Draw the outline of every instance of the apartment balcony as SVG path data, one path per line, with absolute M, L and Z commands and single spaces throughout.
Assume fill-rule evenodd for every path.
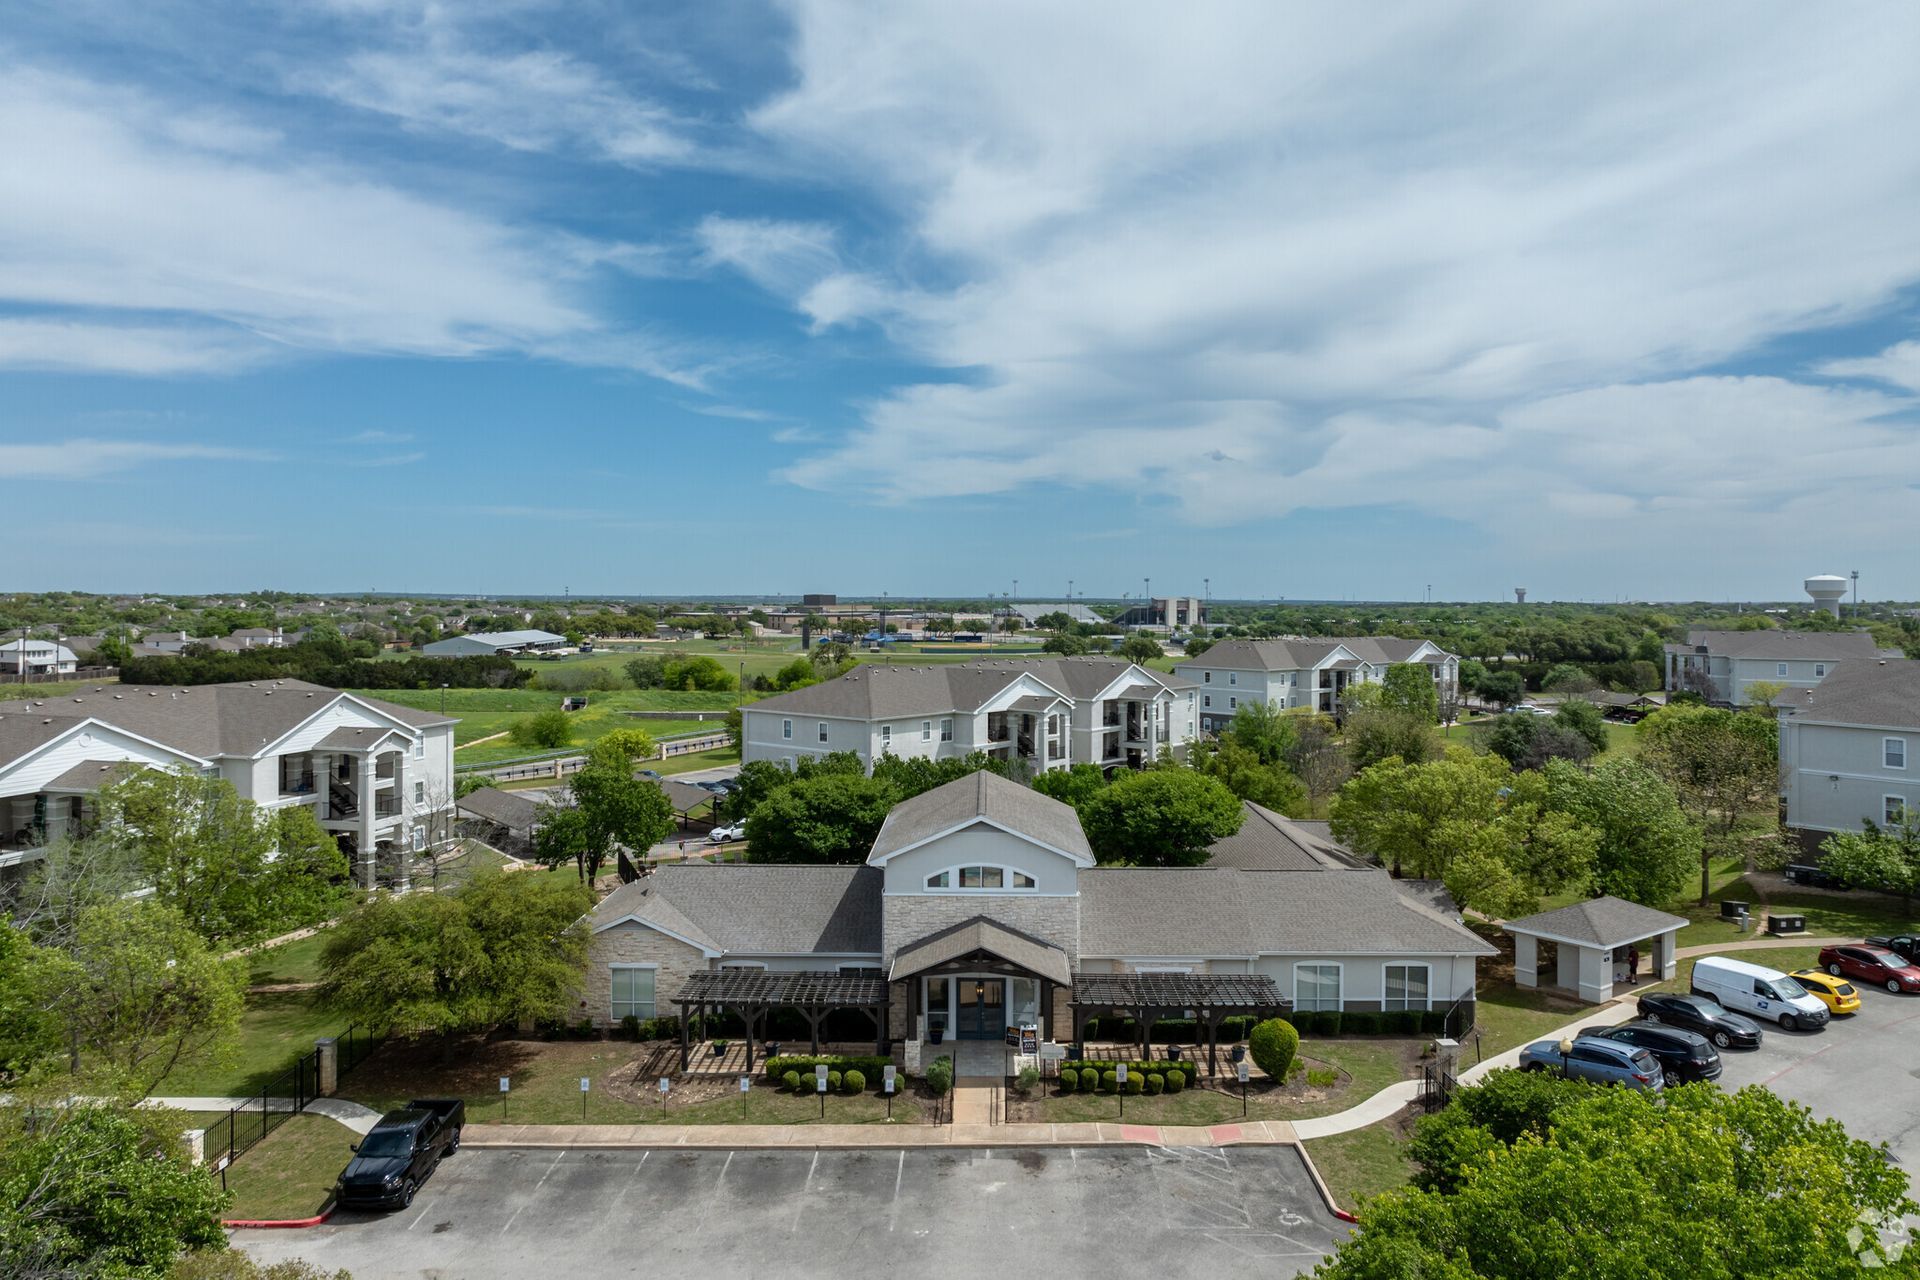
M 374 810 L 374 816 L 378 819 L 388 819 L 400 817 L 402 807 L 398 798 L 390 795 L 383 795 L 375 799 Z

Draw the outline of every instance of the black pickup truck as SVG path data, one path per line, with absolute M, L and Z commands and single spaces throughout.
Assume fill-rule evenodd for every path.
M 442 1158 L 457 1151 L 464 1121 L 464 1103 L 458 1099 L 426 1099 L 410 1101 L 405 1108 L 388 1112 L 353 1149 L 354 1154 L 339 1178 L 336 1203 L 345 1208 L 398 1208 L 410 1205 L 420 1184 L 428 1178 Z

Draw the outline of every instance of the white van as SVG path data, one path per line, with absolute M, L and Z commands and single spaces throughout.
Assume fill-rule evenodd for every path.
M 1785 1030 L 1824 1028 L 1831 1016 L 1827 1007 L 1792 977 L 1777 970 L 1727 957 L 1703 957 L 1696 962 L 1692 977 L 1692 993 L 1713 998 L 1727 1010 L 1747 1014 L 1764 1021 L 1776 1022 Z

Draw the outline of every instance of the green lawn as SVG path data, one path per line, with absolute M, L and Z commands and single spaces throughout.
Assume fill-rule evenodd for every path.
M 273 1132 L 238 1157 L 226 1171 L 226 1184 L 234 1199 L 227 1216 L 239 1219 L 280 1220 L 308 1218 L 317 1214 L 330 1196 L 339 1175 L 351 1156 L 351 1144 L 357 1140 L 353 1131 L 333 1120 L 315 1114 L 305 1113 L 287 1118 Z
M 1480 991 L 1476 1008 L 1477 1052 L 1469 1039 L 1460 1064 L 1463 1070 L 1474 1065 L 1480 1060 L 1530 1042 L 1593 1011 L 1595 1006 L 1584 1005 L 1565 996 L 1524 989 L 1503 982 L 1489 984 Z
M 558 709 L 565 692 L 539 689 L 432 689 L 428 690 L 361 690 L 355 692 L 422 710 L 440 712 L 460 719 L 454 730 L 457 764 L 469 764 L 558 753 L 525 747 L 498 736 L 536 713 Z M 570 750 L 583 749 L 614 728 L 638 728 L 657 739 L 725 728 L 721 719 L 640 719 L 624 714 L 628 711 L 724 712 L 743 700 L 738 693 L 626 689 L 608 692 L 587 692 L 588 707 L 568 715 L 575 734 Z
M 1778 947 L 1758 948 L 1726 953 L 1730 958 L 1790 973 L 1796 969 L 1817 967 L 1818 947 L 1784 944 Z M 1678 960 L 1676 976 L 1672 982 L 1651 985 L 1643 984 L 1637 990 L 1671 990 L 1684 992 L 1690 989 L 1692 971 L 1699 957 L 1691 957 Z
M 1600 758 L 1637 755 L 1639 747 L 1638 740 L 1640 728 L 1638 724 L 1621 723 L 1609 721 L 1604 724 L 1608 740 L 1607 745 Z
M 1406 1139 L 1392 1127 L 1376 1125 L 1305 1143 L 1306 1150 L 1341 1208 L 1353 1211 L 1367 1198 L 1408 1185 L 1414 1168 L 1406 1156 Z
M 322 1012 L 307 992 L 250 994 L 242 1018 L 240 1042 L 235 1057 L 225 1064 L 198 1064 L 177 1068 L 153 1091 L 159 1096 L 248 1096 L 273 1084 L 299 1055 L 312 1051 L 315 1041 L 345 1031 L 345 1022 L 336 1015 Z
M 328 937 L 324 930 L 309 937 L 251 953 L 248 957 L 250 986 L 319 981 L 319 958 Z

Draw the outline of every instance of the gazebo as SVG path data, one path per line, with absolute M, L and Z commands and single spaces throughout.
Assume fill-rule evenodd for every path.
M 1627 948 L 1636 946 L 1648 957 L 1650 978 L 1655 981 L 1670 979 L 1676 975 L 1675 935 L 1689 920 L 1609 895 L 1505 923 L 1503 929 L 1515 939 L 1515 981 L 1521 988 L 1540 986 L 1540 942 L 1552 943 L 1556 954 L 1555 980 L 1547 985 L 1573 992 L 1586 1001 L 1597 1004 L 1612 999 L 1616 982 L 1624 979 Z

